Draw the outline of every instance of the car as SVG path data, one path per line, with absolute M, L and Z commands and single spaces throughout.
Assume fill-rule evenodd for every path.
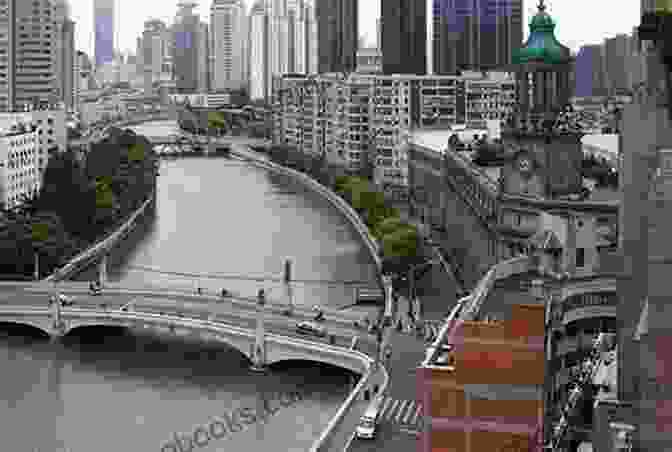
M 51 296 L 50 300 L 50 304 L 51 304 L 57 300 L 61 306 L 72 306 L 75 302 L 74 298 L 61 294 L 59 294 L 55 297 Z
M 326 337 L 327 333 L 325 328 L 312 322 L 301 322 L 296 325 L 297 332 L 301 334 L 312 335 L 320 337 Z

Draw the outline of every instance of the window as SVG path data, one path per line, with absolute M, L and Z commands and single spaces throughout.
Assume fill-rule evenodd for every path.
M 577 268 L 581 268 L 585 266 L 585 249 L 583 248 L 577 248 L 576 251 L 576 266 Z

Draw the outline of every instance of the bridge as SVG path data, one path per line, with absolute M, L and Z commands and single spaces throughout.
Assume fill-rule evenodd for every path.
M 256 369 L 262 369 L 266 366 L 282 361 L 295 360 L 307 360 L 320 362 L 344 368 L 359 374 L 364 374 L 374 361 L 366 354 L 341 347 L 273 334 L 264 333 L 264 321 L 262 312 L 257 330 L 235 326 L 221 321 L 216 317 L 204 318 L 193 313 L 184 314 L 184 309 L 167 311 L 161 313 L 99 308 L 59 308 L 55 302 L 52 308 L 16 305 L 0 307 L 0 321 L 31 326 L 52 337 L 58 338 L 84 327 L 118 327 L 167 331 L 177 335 L 196 335 L 205 339 L 218 340 L 239 351 L 250 360 Z
M 270 143 L 266 140 L 241 136 L 225 136 L 213 137 L 211 141 L 207 136 L 199 135 L 190 135 L 184 134 L 182 135 L 176 135 L 157 137 L 147 136 L 148 140 L 155 146 L 159 145 L 170 146 L 189 145 L 196 146 L 201 145 L 206 145 L 211 142 L 216 145 L 229 146 L 235 145 L 246 146 L 262 146 Z
M 388 382 L 388 375 L 383 366 L 377 365 L 383 347 L 377 347 L 376 338 L 357 327 L 345 313 L 326 312 L 324 324 L 335 340 L 316 338 L 312 340 L 296 337 L 295 322 L 315 315 L 307 309 L 295 309 L 291 318 L 280 312 L 280 306 L 272 303 L 261 305 L 250 300 L 226 299 L 212 295 L 202 295 L 161 291 L 154 288 L 126 288 L 108 283 L 101 295 L 89 295 L 87 283 L 68 282 L 62 283 L 38 283 L 0 282 L 0 322 L 25 325 L 50 336 L 54 340 L 86 328 L 134 328 L 182 336 L 191 335 L 207 340 L 219 341 L 237 350 L 249 359 L 253 369 L 262 370 L 267 366 L 286 361 L 302 360 L 324 363 L 344 368 L 361 375 L 359 382 L 314 444 L 310 451 L 342 451 L 343 447 L 369 403 L 362 395 L 377 385 L 384 392 Z M 48 298 L 56 292 L 74 297 L 74 306 L 61 307 L 56 303 L 48 305 Z

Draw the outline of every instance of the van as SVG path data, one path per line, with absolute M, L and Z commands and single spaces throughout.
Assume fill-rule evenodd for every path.
M 373 403 L 369 406 L 364 414 L 361 418 L 355 432 L 358 438 L 369 439 L 374 439 L 376 430 L 379 419 L 381 404 L 384 398 L 382 397 L 377 397 Z

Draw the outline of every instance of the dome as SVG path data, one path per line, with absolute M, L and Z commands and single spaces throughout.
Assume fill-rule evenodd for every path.
M 538 12 L 532 19 L 529 24 L 530 34 L 527 41 L 524 46 L 514 52 L 513 59 L 513 64 L 522 64 L 530 62 L 539 62 L 549 64 L 556 64 L 568 62 L 571 58 L 570 50 L 566 47 L 557 41 L 554 35 L 555 23 L 553 19 L 545 11 L 545 6 L 542 0 L 538 6 Z

